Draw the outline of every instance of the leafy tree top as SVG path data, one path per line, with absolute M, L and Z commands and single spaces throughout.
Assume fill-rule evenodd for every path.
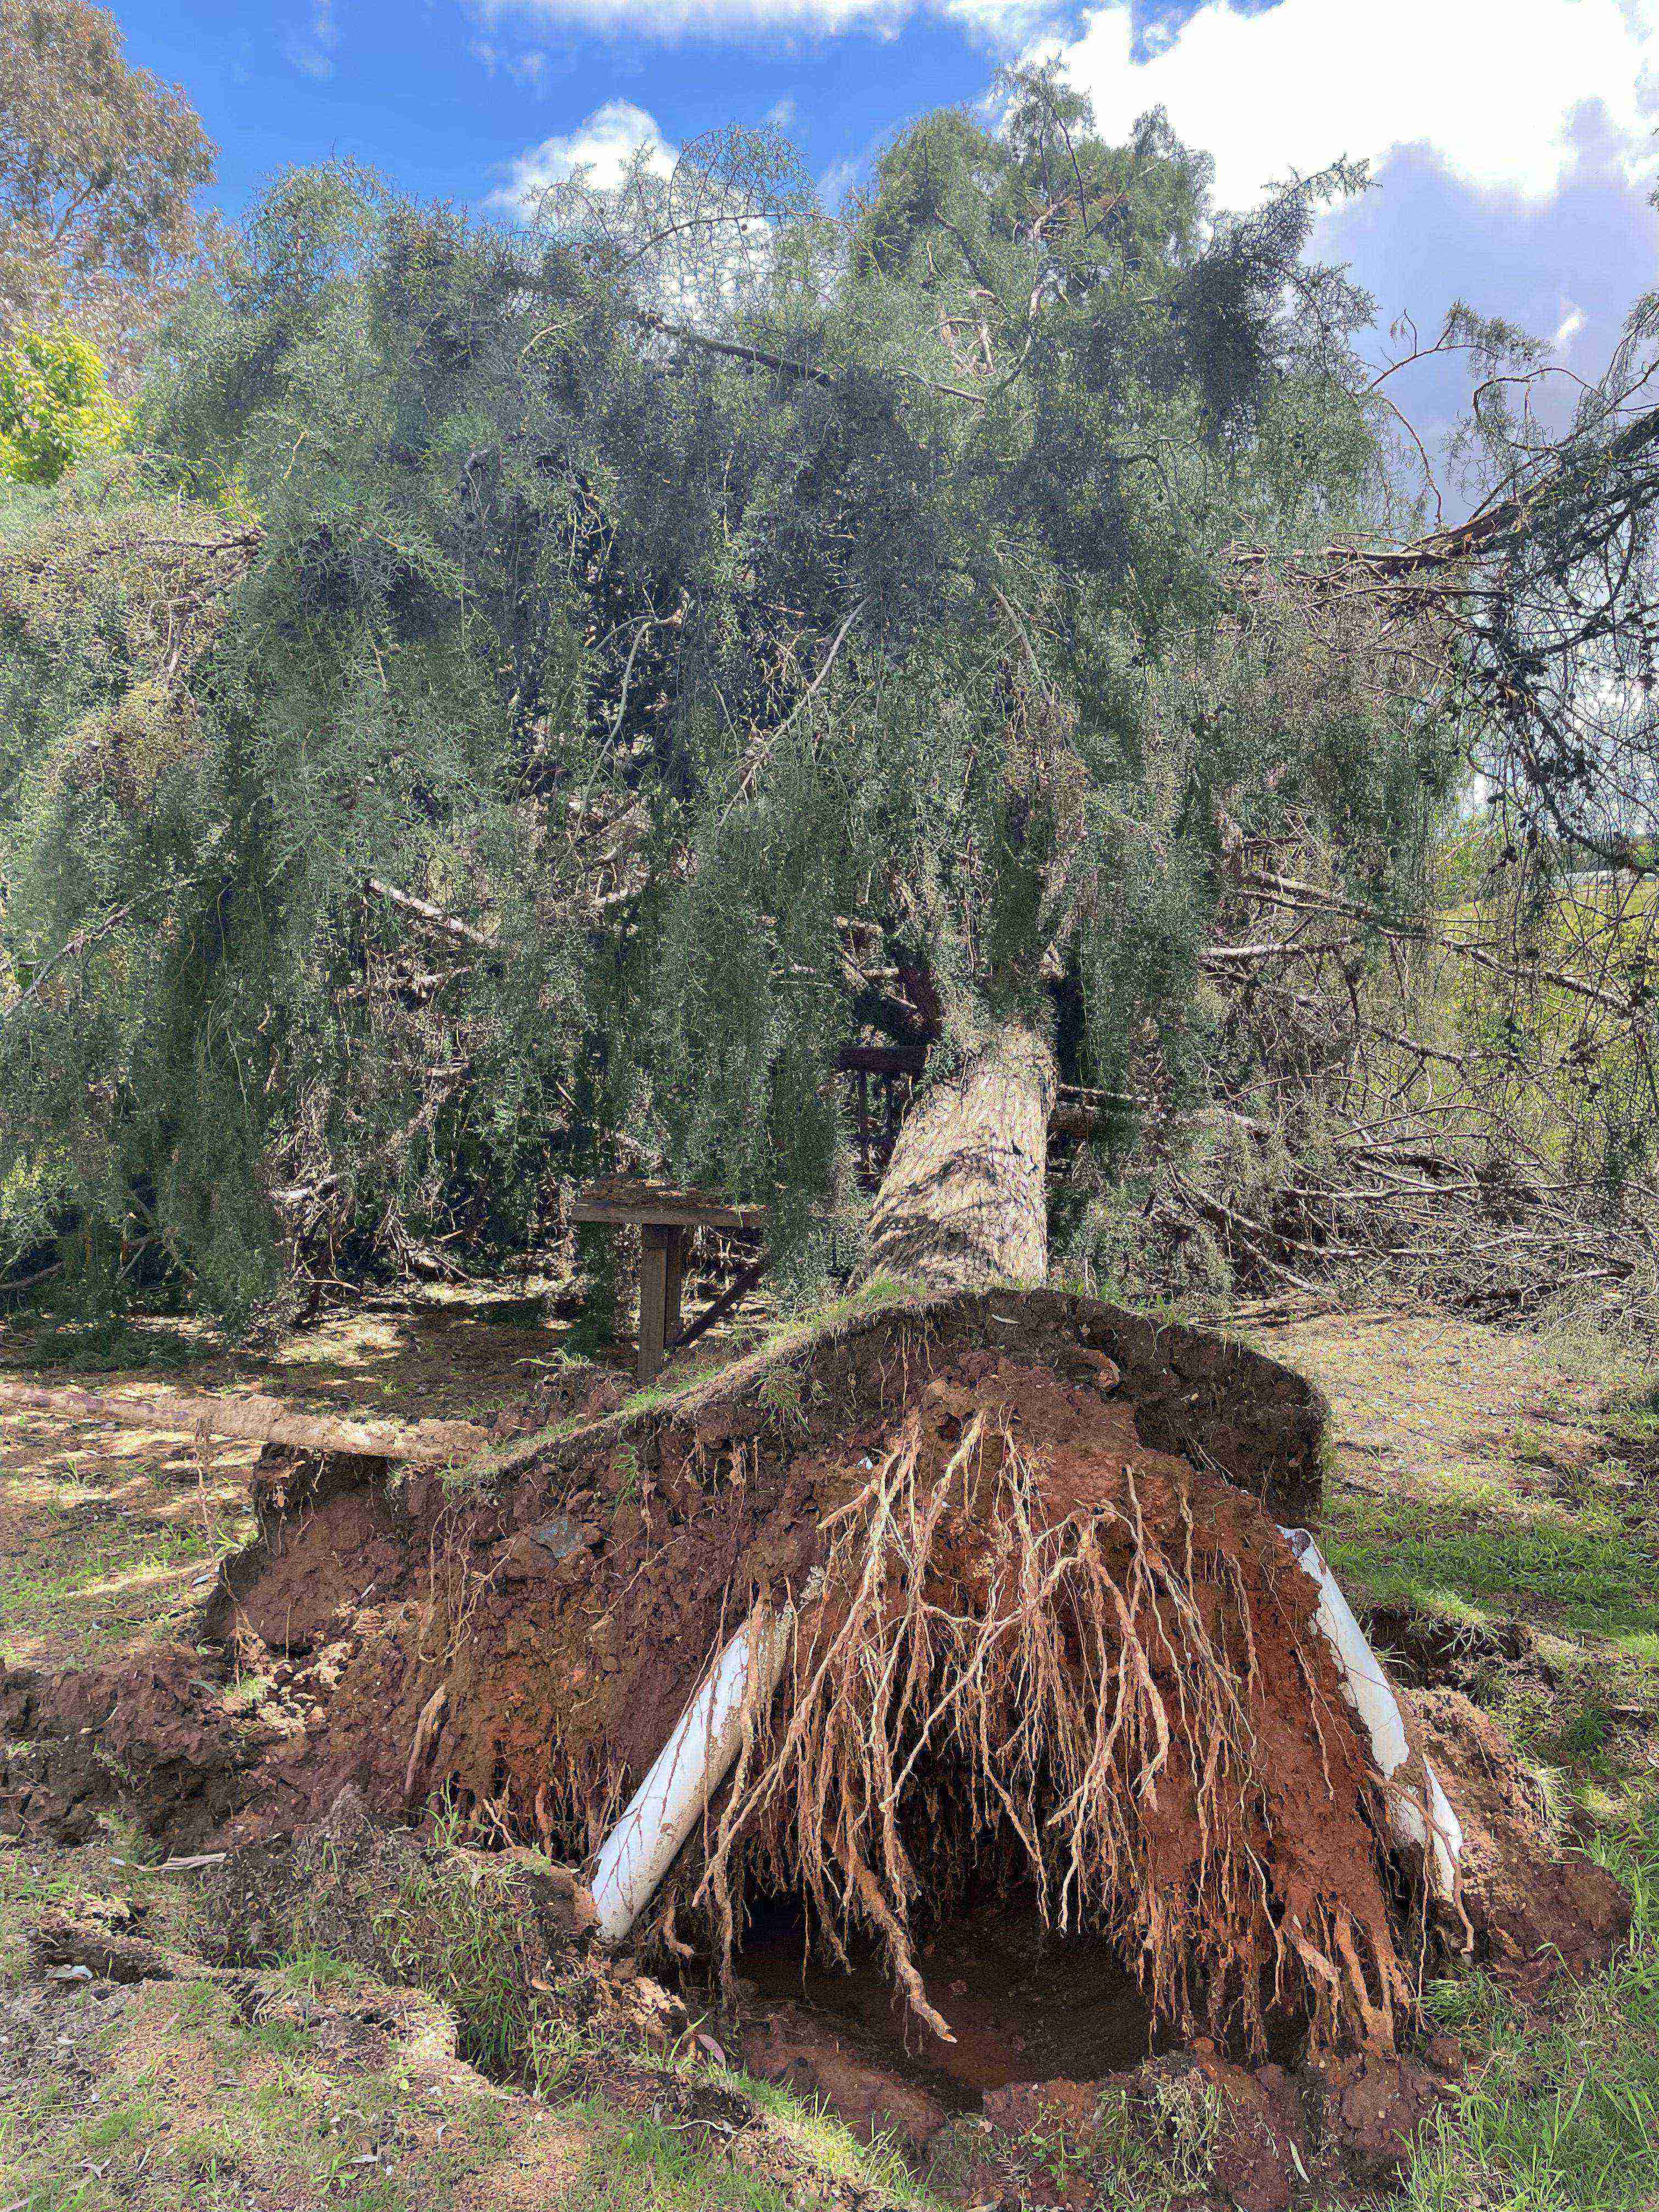
M 0 351 L 0 479 L 39 485 L 55 484 L 73 463 L 88 455 L 112 449 L 126 434 L 131 416 L 112 398 L 102 360 L 90 342 L 69 331 L 45 333 L 24 328 L 10 347 Z
M 1366 303 L 1303 253 L 1323 178 L 1238 221 L 1210 209 L 1207 166 L 1152 117 L 1125 147 L 1102 144 L 1074 97 L 1042 75 L 1013 80 L 998 131 L 949 114 L 918 125 L 841 219 L 818 210 L 778 143 L 732 133 L 688 154 L 677 176 L 558 195 L 529 243 L 398 198 L 343 167 L 284 179 L 255 214 L 226 282 L 175 320 L 140 428 L 162 481 L 258 520 L 258 552 L 200 653 L 122 668 L 119 637 L 152 634 L 112 607 L 106 644 L 19 638 L 19 684 L 57 686 L 64 738 L 30 770 L 12 926 L 60 943 L 75 920 L 123 915 L 97 943 L 101 1013 L 70 1040 L 89 1081 L 114 1056 L 110 1133 L 143 1168 L 170 1249 L 257 1243 L 261 1206 L 347 1175 L 443 1209 L 469 1190 L 499 1219 L 550 1163 L 623 1159 L 728 1183 L 797 1209 L 834 1188 L 842 1143 L 832 1063 L 848 1039 L 889 1036 L 953 1052 L 1010 1015 L 1054 1030 L 1069 1079 L 1115 1084 L 1146 1066 L 1190 1075 L 1214 1042 L 1195 963 L 1231 841 L 1316 823 L 1364 871 L 1392 865 L 1445 785 L 1446 750 L 1415 708 L 1334 679 L 1316 635 L 1272 639 L 1237 574 L 1239 544 L 1296 545 L 1376 525 L 1389 494 L 1380 425 L 1348 341 Z M 435 970 L 415 910 L 367 898 L 366 884 L 397 886 L 462 919 L 486 950 Z M 123 683 L 148 693 L 155 776 L 116 774 Z
M 214 173 L 214 149 L 183 94 L 126 63 L 116 21 L 88 0 L 0 0 L 0 331 L 22 322 L 40 325 L 67 319 L 94 337 L 124 372 L 155 313 L 199 265 L 211 231 L 191 202 Z

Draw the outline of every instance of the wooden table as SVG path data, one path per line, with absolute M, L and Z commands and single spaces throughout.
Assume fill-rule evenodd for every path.
M 652 1380 L 680 1334 L 682 1283 L 685 1248 L 692 1233 L 700 1227 L 750 1231 L 763 1224 L 765 1210 L 758 1206 L 733 1204 L 718 1194 L 613 1178 L 586 1186 L 572 1203 L 568 1218 L 574 1223 L 639 1227 L 641 1239 L 637 1373 L 641 1383 Z

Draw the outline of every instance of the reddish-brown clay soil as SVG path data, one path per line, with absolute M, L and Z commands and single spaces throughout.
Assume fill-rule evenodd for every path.
M 426 1476 L 392 1488 L 371 1463 L 266 1467 L 258 1502 L 264 1541 L 231 1573 L 210 1626 L 281 1695 L 257 1717 L 268 1737 L 220 1834 L 233 1840 L 283 1832 L 319 1814 L 349 1783 L 384 1814 L 410 1813 L 434 1796 L 568 1858 L 593 1843 L 661 1745 L 708 1661 L 756 1601 L 801 1599 L 816 1569 L 830 1582 L 802 1611 L 793 1665 L 755 1757 L 753 1808 L 737 1800 L 715 1888 L 697 1896 L 696 1852 L 675 1893 L 717 1920 L 749 1881 L 806 1892 L 830 1943 L 845 1929 L 883 1936 L 903 1979 L 915 1934 L 961 1904 L 967 1879 L 1030 1882 L 1046 1912 L 1118 1944 L 1159 2016 L 1259 2047 L 1273 2009 L 1307 2018 L 1323 2039 L 1389 2046 L 1408 1994 L 1374 1820 L 1376 1779 L 1313 1621 L 1314 1590 L 1257 1500 L 1148 1441 L 1108 1352 L 1075 1346 L 1067 1362 L 951 1342 L 918 1330 L 867 1346 L 857 1389 L 817 1403 L 811 1371 L 774 1408 L 731 1391 L 641 1429 L 613 1420 L 566 1460 L 476 1491 Z M 872 1711 L 842 1682 L 880 1656 L 879 1677 L 909 1692 Z
M 1630 1902 L 1621 1887 L 1601 1868 L 1575 1852 L 1559 1856 L 1552 1846 L 1552 1825 L 1542 1786 L 1518 1760 L 1501 1727 L 1455 1689 L 1419 1689 L 1401 1698 L 1462 1822 L 1465 1908 L 1479 1952 L 1517 1992 L 1536 1991 L 1559 1971 L 1579 1977 L 1604 1968 L 1630 1928 Z

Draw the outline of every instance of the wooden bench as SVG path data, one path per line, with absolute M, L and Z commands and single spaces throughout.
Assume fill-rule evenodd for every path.
M 732 1289 L 689 1331 L 682 1332 L 681 1300 L 685 1248 L 693 1232 L 701 1227 L 750 1232 L 762 1226 L 765 1210 L 758 1206 L 733 1204 L 717 1194 L 617 1178 L 586 1185 L 572 1203 L 568 1217 L 574 1223 L 639 1227 L 641 1243 L 637 1369 L 638 1380 L 644 1384 L 657 1375 L 667 1351 L 698 1334 L 734 1305 L 759 1277 L 763 1261 L 742 1272 Z

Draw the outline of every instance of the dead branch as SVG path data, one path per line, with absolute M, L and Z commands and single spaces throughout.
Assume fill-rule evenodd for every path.
M 241 1399 L 210 1398 L 131 1399 L 66 1388 L 51 1389 L 0 1377 L 0 1407 L 46 1413 L 65 1418 L 102 1419 L 185 1436 L 204 1434 L 312 1453 L 347 1454 L 428 1466 L 444 1466 L 484 1445 L 488 1437 L 476 1425 L 459 1420 L 431 1420 L 405 1426 L 295 1413 L 281 1401 L 255 1395 Z
M 493 952 L 500 950 L 494 937 L 449 914 L 430 902 L 410 894 L 371 874 L 364 878 L 365 889 L 372 895 L 454 942 L 472 949 Z
M 28 985 L 16 997 L 0 1009 L 0 1026 L 27 1006 L 60 966 L 77 957 L 81 951 L 118 927 L 132 912 L 131 901 L 110 908 L 97 922 L 87 925 L 72 934 L 59 949 L 46 960 Z

